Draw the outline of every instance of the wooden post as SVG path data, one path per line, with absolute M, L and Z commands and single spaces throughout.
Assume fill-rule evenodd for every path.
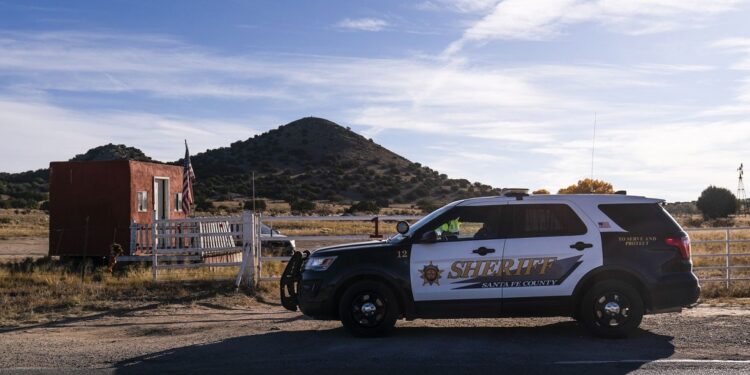
M 83 254 L 81 266 L 81 283 L 83 283 L 84 282 L 86 266 L 86 261 L 89 232 L 89 222 L 90 218 L 88 215 L 85 220 L 85 225 L 83 250 Z
M 253 232 L 254 216 L 251 212 L 246 210 L 242 215 L 242 241 L 243 245 L 242 260 L 239 272 L 237 276 L 235 285 L 238 289 L 243 278 L 250 288 L 255 287 L 254 278 L 254 243 Z
M 374 218 L 369 221 L 374 222 L 374 234 L 370 235 L 370 238 L 380 238 L 384 237 L 379 233 L 379 218 L 380 217 L 376 216 Z
M 131 219 L 130 232 L 130 243 L 127 256 L 128 255 L 134 255 L 136 249 L 136 245 L 138 241 L 138 227 L 134 219 Z
M 152 269 L 153 281 L 156 282 L 158 277 L 158 273 L 157 269 L 158 265 L 157 254 L 157 243 L 158 245 L 157 236 L 157 227 L 156 222 L 158 219 L 158 215 L 156 209 L 154 212 L 154 220 L 152 224 Z

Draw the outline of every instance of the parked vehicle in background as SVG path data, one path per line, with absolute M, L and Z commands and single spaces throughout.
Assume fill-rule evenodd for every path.
M 271 238 L 274 240 L 268 241 L 263 241 L 262 251 L 264 251 L 264 255 L 271 256 L 291 256 L 296 249 L 296 244 L 294 240 L 289 240 L 288 237 L 282 234 L 277 230 L 270 227 L 262 223 L 260 224 L 261 238 Z

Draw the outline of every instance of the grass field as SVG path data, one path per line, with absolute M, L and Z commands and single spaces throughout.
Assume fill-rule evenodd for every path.
M 237 268 L 161 271 L 159 281 L 153 284 L 150 269 L 142 267 L 128 267 L 112 275 L 102 269 L 89 269 L 81 282 L 80 267 L 43 258 L 35 260 L 30 259 L 19 262 L 0 264 L 0 326 L 41 321 L 101 311 L 110 311 L 146 303 L 195 303 L 199 301 L 228 306 L 246 303 L 252 299 L 273 301 L 277 299 L 278 283 L 263 282 L 255 291 L 244 290 L 237 294 L 232 287 Z M 331 221 L 315 221 L 293 222 L 272 222 L 275 228 L 288 235 L 365 235 L 373 232 L 373 223 L 354 221 L 339 222 Z M 40 211 L 18 212 L 11 210 L 0 210 L 0 237 L 34 237 L 47 235 L 47 216 Z M 695 256 L 693 260 L 696 267 L 726 265 L 724 243 L 700 244 L 694 242 L 705 240 L 723 240 L 726 232 L 719 230 L 691 232 L 694 255 L 713 255 L 709 257 Z M 714 301 L 734 301 L 730 297 L 750 297 L 750 281 L 737 281 L 728 290 L 723 282 L 703 282 L 702 299 L 710 298 Z M 263 276 L 279 276 L 284 266 L 284 262 L 265 262 L 262 266 Z M 695 270 L 701 278 L 724 279 L 726 275 L 723 270 Z M 750 243 L 732 243 L 730 253 L 750 253 Z M 730 258 L 733 266 L 750 265 L 750 256 L 741 255 Z M 750 239 L 750 230 L 740 229 L 731 231 L 731 239 Z M 395 224 L 389 222 L 380 224 L 380 232 L 386 235 L 395 234 Z M 733 269 L 732 276 L 750 278 L 750 269 Z M 747 225 L 744 220 L 735 220 L 734 224 Z
M 237 294 L 233 285 L 237 269 L 221 269 L 213 272 L 206 269 L 160 271 L 159 282 L 153 283 L 150 268 L 138 267 L 129 267 L 112 275 L 103 268 L 89 268 L 82 282 L 79 266 L 45 258 L 34 260 L 28 259 L 21 262 L 0 264 L 0 327 L 22 323 L 37 323 L 55 319 L 101 311 L 112 311 L 150 303 L 167 304 L 173 303 L 188 304 L 201 301 L 230 306 L 242 305 L 254 297 L 255 292 L 243 289 Z
M 49 216 L 41 210 L 26 210 L 0 209 L 0 239 L 15 237 L 39 237 L 48 235 L 49 221 Z

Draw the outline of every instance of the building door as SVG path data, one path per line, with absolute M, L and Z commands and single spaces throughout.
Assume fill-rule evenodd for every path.
M 169 182 L 168 178 L 164 178 L 154 177 L 154 189 L 153 193 L 154 201 L 154 214 L 156 220 L 164 220 L 169 218 Z M 165 242 L 161 241 L 157 238 L 155 241 L 157 245 L 157 248 L 165 248 Z M 163 229 L 155 224 L 157 233 L 163 233 Z
M 164 220 L 169 218 L 169 180 L 166 178 L 160 178 L 156 177 L 158 178 L 154 178 L 154 209 L 156 216 L 157 220 Z

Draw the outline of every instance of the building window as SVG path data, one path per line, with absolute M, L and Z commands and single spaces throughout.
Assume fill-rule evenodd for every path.
M 177 211 L 179 212 L 183 211 L 182 203 L 183 199 L 183 194 L 181 193 L 176 193 L 175 196 L 175 211 Z
M 138 192 L 137 193 L 137 208 L 138 212 L 147 212 L 147 192 L 145 191 L 140 191 Z

